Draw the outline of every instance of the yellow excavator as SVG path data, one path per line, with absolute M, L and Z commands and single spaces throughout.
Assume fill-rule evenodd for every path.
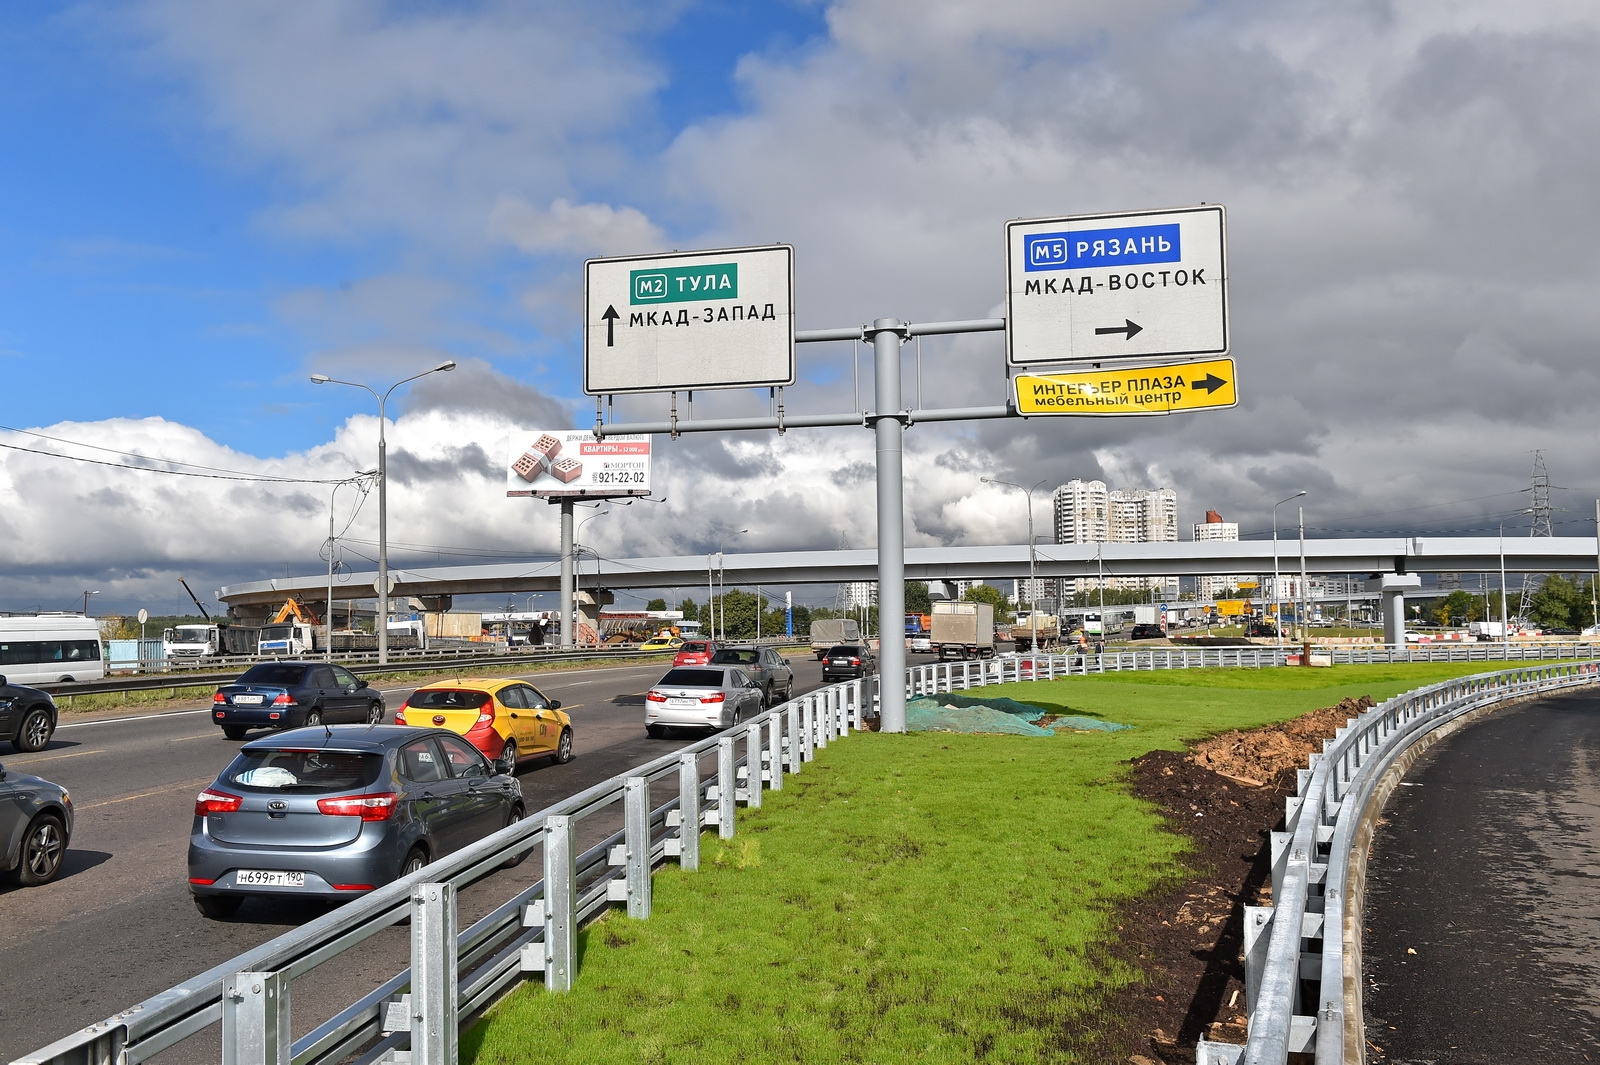
M 319 617 L 316 613 L 303 606 L 293 597 L 289 597 L 284 604 L 267 623 L 273 625 L 285 623 L 292 618 L 307 625 L 316 626 L 321 624 Z

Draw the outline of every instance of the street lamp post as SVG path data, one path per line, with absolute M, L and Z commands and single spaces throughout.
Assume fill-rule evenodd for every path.
M 581 554 L 584 549 L 577 538 L 584 524 L 610 512 L 597 509 L 595 513 L 588 516 L 578 523 L 572 547 L 576 581 L 574 597 L 574 609 L 578 599 L 581 598 Z M 599 599 L 600 590 L 599 583 L 599 553 L 592 548 L 587 549 L 596 557 L 596 582 L 595 593 L 596 615 L 595 642 L 598 648 L 600 641 L 600 615 L 601 605 Z M 575 635 L 574 643 L 579 642 Z
M 717 562 L 717 572 L 718 586 L 722 593 L 722 602 L 719 610 L 714 598 L 710 602 L 713 612 L 713 637 L 722 640 L 726 640 L 725 627 L 725 574 L 723 566 L 723 547 L 729 541 L 750 531 L 746 528 L 728 534 L 718 541 Z
M 455 360 L 447 360 L 434 367 L 394 383 L 380 395 L 374 388 L 363 383 L 335 379 L 323 374 L 311 374 L 311 381 L 317 384 L 332 383 L 365 389 L 378 401 L 379 419 L 378 464 L 377 474 L 379 509 L 379 575 L 376 590 L 378 595 L 376 623 L 378 642 L 379 664 L 388 664 L 388 606 L 390 590 L 388 573 L 386 501 L 387 496 L 385 414 L 387 398 L 400 386 L 433 373 L 450 371 L 456 368 Z
M 1025 492 L 1027 502 L 1029 563 L 1029 588 L 1030 653 L 1038 653 L 1037 632 L 1037 614 L 1035 566 L 1036 559 L 1035 540 L 1032 506 L 1032 494 L 1039 487 L 1048 482 L 1048 478 L 1039 480 L 1030 488 L 1025 488 L 1019 484 L 989 477 L 981 477 L 979 481 L 1012 487 Z M 1102 612 L 1102 631 L 1104 631 L 1104 616 Z
M 83 607 L 81 612 L 87 617 L 87 613 L 88 601 L 89 597 L 95 594 L 100 594 L 100 590 L 95 590 L 91 591 L 87 590 L 83 593 Z
M 1281 655 L 1283 650 L 1281 616 L 1281 596 L 1276 509 L 1282 504 L 1307 495 L 1307 491 L 1302 490 L 1274 504 L 1272 508 L 1274 578 L 1273 590 L 1274 594 L 1274 626 L 1278 651 Z

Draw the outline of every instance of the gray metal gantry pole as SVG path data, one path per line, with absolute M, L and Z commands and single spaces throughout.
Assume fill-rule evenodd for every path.
M 880 645 L 879 664 L 880 732 L 905 733 L 906 729 L 904 609 L 904 544 L 903 437 L 905 425 L 901 399 L 900 349 L 908 333 L 907 324 L 895 319 L 876 319 L 866 331 L 873 343 L 875 366 L 875 414 L 877 507 L 879 591 L 878 596 Z
M 561 647 L 572 647 L 575 642 L 574 621 L 575 599 L 574 550 L 574 501 L 570 498 L 562 498 L 560 502 L 561 542 L 560 577 L 560 622 L 559 637 Z

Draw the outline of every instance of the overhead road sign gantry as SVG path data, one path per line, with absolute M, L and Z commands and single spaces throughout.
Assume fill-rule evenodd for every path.
M 793 247 L 778 243 L 770 246 L 588 260 L 585 265 L 584 389 L 592 395 L 784 386 L 795 381 Z
M 1194 207 L 1013 221 L 1006 224 L 1007 264 L 1007 357 L 1013 366 L 1083 361 L 1227 354 L 1229 350 L 1225 222 L 1225 210 L 1220 204 Z
M 1233 407 L 1237 401 L 1233 359 L 1218 359 L 1188 363 L 1133 367 L 1122 365 L 1088 371 L 1041 374 L 1019 374 L 1014 380 L 1016 408 L 1021 415 L 1116 416 L 1155 415 Z

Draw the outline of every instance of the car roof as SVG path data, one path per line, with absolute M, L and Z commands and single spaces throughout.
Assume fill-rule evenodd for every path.
M 274 734 L 243 744 L 240 749 L 244 751 L 280 749 L 288 747 L 382 753 L 415 738 L 438 734 L 438 729 L 408 726 L 350 724 L 352 725 L 316 726 L 296 729 Z
M 462 678 L 456 679 L 432 682 L 418 687 L 416 691 L 439 689 L 450 690 L 465 688 L 486 688 L 493 690 L 510 685 L 529 682 L 516 678 Z

